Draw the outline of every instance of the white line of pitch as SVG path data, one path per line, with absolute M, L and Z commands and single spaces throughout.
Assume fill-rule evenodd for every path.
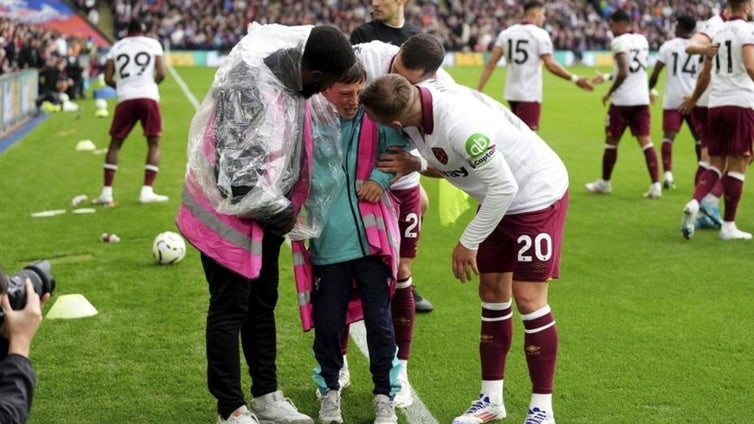
M 197 110 L 199 106 L 199 102 L 190 90 L 187 85 L 180 76 L 177 72 L 172 66 L 168 65 L 167 69 L 176 82 L 179 86 L 189 101 Z
M 418 395 L 412 386 L 411 390 L 413 398 L 413 404 L 406 408 L 401 408 L 398 410 L 403 412 L 410 424 L 439 424 L 436 419 L 427 408 Z M 350 334 L 365 357 L 369 358 L 368 349 L 366 342 L 366 333 L 363 321 L 359 321 L 352 324 L 350 328 Z

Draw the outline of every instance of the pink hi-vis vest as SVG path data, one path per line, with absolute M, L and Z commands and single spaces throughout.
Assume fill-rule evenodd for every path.
M 359 207 L 365 227 L 369 251 L 369 255 L 379 255 L 383 261 L 391 270 L 391 278 L 386 284 L 390 284 L 391 296 L 395 289 L 399 257 L 399 236 L 398 219 L 392 194 L 387 189 L 380 200 L 374 204 L 362 201 L 358 202 Z M 315 327 L 311 297 L 313 286 L 313 271 L 310 255 L 303 241 L 292 241 L 294 269 L 301 322 L 304 331 L 308 331 Z M 356 171 L 357 187 L 368 180 L 376 163 L 378 143 L 377 136 L 377 125 L 364 114 L 360 131 L 357 158 L 357 167 Z M 363 319 L 363 313 L 360 299 L 357 290 L 353 290 L 346 317 L 346 323 L 350 323 Z
M 251 219 L 218 213 L 212 206 L 210 201 L 198 185 L 193 174 L 189 169 L 186 176 L 182 198 L 182 203 L 177 214 L 176 223 L 180 231 L 194 247 L 223 266 L 250 279 L 258 278 L 261 269 L 263 228 Z M 303 136 L 304 152 L 302 159 L 300 177 L 294 186 L 292 200 L 295 214 L 308 195 L 311 167 L 312 143 L 312 129 L 311 118 L 307 101 L 304 117 Z M 206 127 L 203 142 L 203 152 L 209 158 L 213 158 L 215 154 L 214 150 L 215 140 L 213 131 L 214 125 L 214 113 Z

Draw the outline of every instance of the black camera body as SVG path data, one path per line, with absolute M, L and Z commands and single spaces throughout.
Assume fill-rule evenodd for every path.
M 45 259 L 28 265 L 15 274 L 7 278 L 2 272 L 2 268 L 0 268 L 0 284 L 5 286 L 4 282 L 8 282 L 6 291 L 12 310 L 24 309 L 27 301 L 27 295 L 25 281 L 28 278 L 31 282 L 37 295 L 41 297 L 45 294 L 54 292 L 56 283 L 50 272 L 51 263 Z M 0 308 L 0 323 L 2 322 L 5 314 L 2 308 Z

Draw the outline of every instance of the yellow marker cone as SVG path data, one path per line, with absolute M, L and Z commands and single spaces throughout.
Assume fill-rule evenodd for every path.
M 96 315 L 98 312 L 88 300 L 82 294 L 70 294 L 59 296 L 45 317 L 51 319 L 68 319 L 81 318 Z

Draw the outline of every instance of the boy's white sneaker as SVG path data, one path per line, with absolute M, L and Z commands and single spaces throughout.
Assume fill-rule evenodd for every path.
M 320 399 L 321 404 L 319 412 L 319 422 L 323 424 L 330 424 L 334 423 L 339 424 L 343 423 L 340 406 L 340 393 L 336 390 L 330 390 L 327 394 L 323 395 Z
M 395 404 L 388 396 L 379 394 L 374 397 L 373 404 L 375 412 L 375 417 L 374 424 L 397 424 L 398 422 L 395 412 Z

